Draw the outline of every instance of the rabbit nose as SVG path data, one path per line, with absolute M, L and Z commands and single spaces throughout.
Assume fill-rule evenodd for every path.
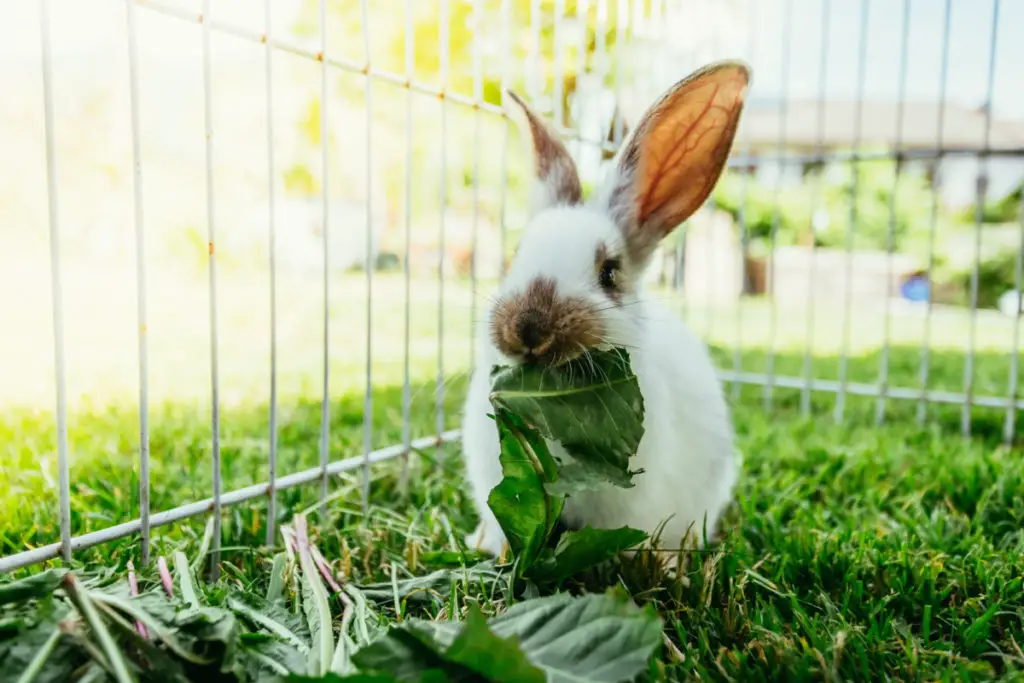
M 536 310 L 527 310 L 521 314 L 516 324 L 516 334 L 524 348 L 532 355 L 540 355 L 546 350 L 545 346 L 550 336 L 546 330 L 544 317 Z

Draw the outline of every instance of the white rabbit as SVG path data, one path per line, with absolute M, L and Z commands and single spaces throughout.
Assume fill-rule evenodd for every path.
M 675 548 L 689 537 L 698 544 L 715 533 L 720 514 L 731 500 L 741 458 L 734 449 L 731 418 L 706 346 L 662 304 L 644 297 L 640 278 L 656 246 L 704 203 L 722 172 L 732 144 L 750 80 L 750 68 L 736 61 L 709 65 L 675 85 L 650 108 L 617 155 L 612 172 L 592 198 L 584 203 L 575 164 L 557 135 L 515 95 L 511 95 L 525 112 L 533 143 L 537 180 L 533 213 L 505 279 L 478 329 L 478 364 L 471 379 L 464 410 L 462 437 L 467 475 L 481 522 L 466 545 L 499 556 L 507 542 L 487 503 L 489 492 L 500 482 L 499 439 L 489 400 L 491 367 L 495 364 L 535 363 L 553 365 L 564 363 L 592 348 L 627 348 L 645 403 L 644 434 L 630 468 L 641 469 L 632 488 L 613 487 L 568 496 L 562 517 L 568 527 L 615 528 L 626 525 L 652 533 L 662 530 L 662 547 Z M 565 453 L 556 442 L 550 448 L 556 457 Z

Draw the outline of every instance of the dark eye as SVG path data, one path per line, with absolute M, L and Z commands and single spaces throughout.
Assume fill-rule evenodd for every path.
M 618 289 L 618 284 L 620 268 L 620 263 L 618 259 L 607 259 L 602 263 L 599 276 L 599 283 L 602 288 L 607 291 L 612 291 Z

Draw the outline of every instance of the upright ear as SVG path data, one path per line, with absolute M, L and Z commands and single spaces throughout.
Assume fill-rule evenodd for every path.
M 622 229 L 630 258 L 636 263 L 644 265 L 660 241 L 694 213 L 706 200 L 722 173 L 733 142 L 750 80 L 750 68 L 739 62 L 720 62 L 705 67 L 676 84 L 646 112 L 619 153 L 614 172 L 600 196 L 610 214 Z
M 533 144 L 534 152 L 536 182 L 531 202 L 533 213 L 556 204 L 575 205 L 582 201 L 582 190 L 576 166 L 570 154 L 553 129 L 546 124 L 516 93 L 508 90 L 508 95 L 518 104 L 525 114 Z

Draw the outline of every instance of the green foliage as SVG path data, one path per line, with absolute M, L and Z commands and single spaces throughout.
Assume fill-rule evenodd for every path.
M 48 572 L 7 585 L 7 596 L 20 598 L 5 611 L 6 632 L 0 643 L 0 658 L 10 670 L 24 672 L 19 682 L 68 680 L 81 666 L 110 671 L 119 683 L 137 680 L 185 681 L 255 681 L 260 680 L 378 682 L 448 682 L 476 680 L 498 683 L 541 683 L 545 681 L 615 682 L 632 680 L 645 666 L 660 643 L 661 622 L 651 608 L 640 610 L 619 594 L 592 595 L 576 598 L 563 594 L 521 602 L 489 622 L 474 604 L 463 621 L 409 620 L 376 637 L 360 639 L 349 632 L 353 623 L 352 598 L 365 608 L 357 619 L 367 619 L 366 600 L 353 586 L 344 589 L 349 596 L 331 606 L 309 545 L 300 532 L 297 541 L 303 588 L 287 595 L 297 609 L 301 603 L 310 624 L 309 630 L 281 604 L 273 604 L 225 582 L 199 594 L 194 586 L 182 587 L 189 601 L 181 601 L 152 592 L 129 598 L 124 582 L 100 586 L 71 572 L 62 573 L 59 585 Z M 333 648 L 334 616 L 340 605 L 343 611 L 337 651 Z M 191 581 L 186 570 L 177 572 L 178 583 Z M 341 648 L 354 651 L 354 656 L 337 656 Z
M 575 599 L 565 593 L 518 603 L 499 616 L 486 620 L 477 608 L 471 606 L 464 622 L 413 621 L 405 623 L 357 654 L 356 661 L 361 667 L 390 674 L 403 683 L 430 680 L 479 680 L 497 683 L 568 683 L 572 681 L 614 682 L 632 680 L 641 672 L 660 643 L 660 621 L 651 608 L 640 610 L 615 593 L 586 595 Z
M 809 172 L 800 184 L 778 188 L 739 174 L 725 174 L 713 194 L 715 205 L 738 220 L 744 215 L 749 238 L 753 241 L 769 239 L 773 225 L 777 220 L 776 245 L 816 242 L 818 246 L 846 248 L 852 213 L 854 248 L 880 250 L 889 249 L 891 232 L 892 248 L 898 251 L 919 247 L 930 226 L 930 214 L 933 198 L 928 181 L 922 174 L 903 170 L 896 181 L 896 162 L 877 160 L 857 165 L 847 164 L 830 166 L 824 173 L 819 170 Z M 823 228 L 815 234 L 813 224 L 816 211 L 825 218 Z
M 496 415 L 501 450 L 500 457 L 504 479 L 490 492 L 488 503 L 504 530 L 512 550 L 522 563 L 523 568 L 532 566 L 541 554 L 561 513 L 564 501 L 561 496 L 552 496 L 545 488 L 545 483 L 557 481 L 558 474 L 557 467 L 543 439 L 538 436 L 536 431 L 525 426 L 519 417 L 499 410 Z
M 929 424 L 916 425 L 916 401 L 889 401 L 886 425 L 875 425 L 875 397 L 849 396 L 844 424 L 833 421 L 834 396 L 814 391 L 808 418 L 801 415 L 799 391 L 776 386 L 772 413 L 764 414 L 761 387 L 741 387 L 732 404 L 745 468 L 719 544 L 689 556 L 679 580 L 643 569 L 643 554 L 611 565 L 593 586 L 570 578 L 565 589 L 602 591 L 611 583 L 626 585 L 638 603 L 653 605 L 663 621 L 666 646 L 643 680 L 735 680 L 740 681 L 1019 680 L 1023 668 L 1015 653 L 1024 631 L 1024 498 L 1024 458 L 1000 444 L 1006 410 L 974 406 L 974 438 L 960 439 L 960 406 L 928 405 Z M 354 640 L 366 625 L 373 643 L 382 624 L 463 618 L 474 604 L 487 615 L 499 615 L 518 603 L 508 594 L 509 568 L 477 565 L 471 555 L 455 567 L 427 573 L 415 554 L 433 551 L 458 555 L 450 535 L 471 529 L 475 519 L 453 446 L 435 461 L 433 448 L 414 459 L 407 497 L 399 493 L 400 463 L 376 464 L 366 517 L 358 504 L 358 479 L 340 477 L 330 483 L 346 497 L 326 507 L 316 542 L 356 605 L 350 624 Z M 226 510 L 220 581 L 195 587 L 204 606 L 231 610 L 239 625 L 242 657 L 254 680 L 281 680 L 270 662 L 301 671 L 307 659 L 285 633 L 310 643 L 305 617 L 293 604 L 294 553 L 283 567 L 275 559 L 281 548 L 264 548 L 264 500 Z M 130 600 L 124 582 L 110 583 L 139 550 L 135 537 L 76 553 L 76 560 L 109 564 L 111 569 L 79 572 L 106 619 L 109 606 L 129 624 L 142 615 L 151 634 L 149 646 L 114 625 L 111 632 L 127 649 L 137 647 L 165 674 L 162 680 L 222 680 L 206 664 L 188 661 L 194 641 L 173 631 L 174 614 L 184 603 L 166 598 L 151 567 L 138 572 L 143 595 Z M 91 673 L 94 681 L 111 680 L 82 645 L 94 643 L 81 625 L 63 633 L 58 626 L 80 623 L 59 591 L 0 607 L 0 680 L 16 679 L 43 653 L 36 683 L 58 683 Z M 190 466 L 181 452 L 208 453 L 208 413 L 177 413 L 174 406 L 160 406 L 152 414 L 154 448 L 176 464 L 160 477 L 158 510 L 209 491 L 207 459 Z M 76 483 L 96 490 L 131 481 L 131 448 L 119 452 L 112 466 L 105 451 L 137 428 L 138 415 L 130 404 L 77 418 Z M 224 490 L 250 484 L 266 467 L 267 405 L 224 408 L 231 435 L 224 448 Z M 3 553 L 17 552 L 28 538 L 37 546 L 58 534 L 42 477 L 17 486 L 3 513 Z M 962 387 L 965 357 L 947 349 L 966 337 L 966 319 L 934 318 L 930 389 L 955 392 Z M 282 473 L 313 464 L 287 460 L 296 452 L 316 454 L 320 402 L 282 404 L 281 443 Z M 988 348 L 1012 334 L 1005 328 L 988 337 L 980 326 L 974 386 L 978 396 L 1005 393 L 1012 353 Z M 9 410 L 2 418 L 6 442 L 31 454 L 33 466 L 52 452 L 53 424 Z M 354 456 L 361 448 L 363 395 L 355 390 L 331 405 L 332 449 Z M 910 341 L 892 347 L 889 367 L 892 386 L 915 387 L 919 377 L 920 347 L 916 333 Z M 180 548 L 195 558 L 204 525 L 186 522 L 154 530 L 154 554 Z M 82 499 L 72 507 L 120 524 L 137 513 L 128 496 Z M 412 386 L 425 400 L 413 404 L 412 434 L 431 434 L 435 423 L 431 383 Z M 764 341 L 748 321 L 742 367 L 754 372 L 765 366 Z M 850 357 L 850 380 L 869 382 L 879 372 L 878 352 Z M 318 487 L 281 490 L 280 508 L 293 511 L 318 502 Z M 801 376 L 803 350 L 777 347 L 774 366 L 779 375 Z M 401 440 L 402 421 L 382 411 L 374 420 L 383 444 Z M 387 683 L 391 676 L 347 673 L 301 680 Z M 836 377 L 838 358 L 814 357 L 815 377 Z M 279 574 L 284 595 L 274 608 L 258 601 Z M 233 601 L 245 601 L 280 627 L 261 626 Z M 458 379 L 449 386 L 447 409 L 454 414 L 465 390 Z M 399 405 L 401 385 L 379 391 L 377 404 Z M 335 632 L 340 632 L 344 604 L 329 596 Z M 723 368 L 732 364 L 732 349 L 713 350 Z M 500 639 L 510 636 L 488 618 L 488 629 Z M 2 576 L 0 586 L 11 587 L 14 576 Z M 1024 419 L 1017 415 L 1017 434 L 1024 432 Z
M 1024 182 L 1014 190 L 1002 198 L 994 201 L 990 200 L 985 202 L 983 206 L 981 219 L 983 223 L 1008 223 L 1020 220 L 1021 214 L 1022 196 L 1024 196 Z M 976 203 L 960 211 L 958 219 L 966 223 L 974 223 L 977 219 L 977 207 Z
M 631 487 L 634 473 L 628 467 L 643 435 L 643 400 L 625 349 L 589 353 L 560 367 L 546 368 L 524 365 L 493 368 L 491 397 L 500 438 L 500 460 L 504 477 L 487 499 L 519 563 L 519 571 L 540 584 L 560 583 L 578 572 L 591 568 L 646 540 L 646 533 L 632 529 L 584 529 L 565 533 L 554 550 L 548 546 L 568 494 L 610 486 Z M 553 456 L 547 443 L 558 442 L 565 455 Z
M 627 488 L 632 486 L 632 476 L 638 473 L 629 469 L 630 458 L 634 455 L 644 432 L 643 424 L 644 404 L 636 377 L 631 368 L 628 352 L 620 349 L 603 352 L 592 352 L 558 368 L 544 368 L 526 365 L 496 368 L 492 373 L 492 392 L 490 398 L 496 410 L 514 414 L 531 426 L 545 439 L 559 441 L 568 454 L 559 465 L 557 478 L 544 473 L 550 481 L 547 487 L 549 491 L 562 494 L 601 487 L 608 483 Z

